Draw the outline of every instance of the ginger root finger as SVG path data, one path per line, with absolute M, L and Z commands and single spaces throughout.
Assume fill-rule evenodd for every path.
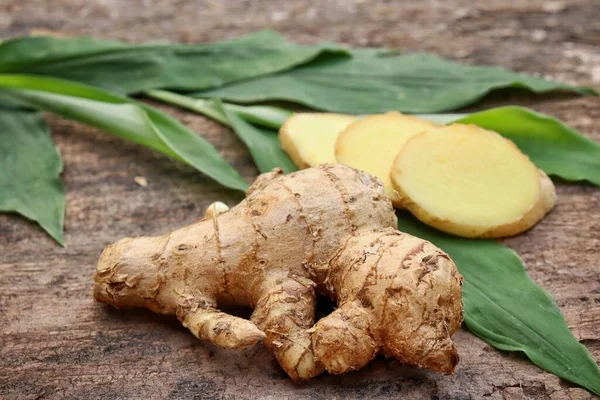
M 351 124 L 339 135 L 335 144 L 335 157 L 338 162 L 366 172 L 378 177 L 383 181 L 386 195 L 391 199 L 395 207 L 402 208 L 401 198 L 394 191 L 390 178 L 390 172 L 394 159 L 401 149 L 405 142 L 413 136 L 429 129 L 435 128 L 437 125 L 432 122 L 396 112 L 367 116 Z
M 380 350 L 408 362 L 449 372 L 457 360 L 449 336 L 461 322 L 460 282 L 452 261 L 441 262 L 442 253 L 428 242 L 397 231 L 394 211 L 379 179 L 341 164 L 325 164 L 284 176 L 277 170 L 259 177 L 240 204 L 226 211 L 214 206 L 201 221 L 159 237 L 128 238 L 107 247 L 99 259 L 95 276 L 94 297 L 99 301 L 119 307 L 145 307 L 157 312 L 176 316 L 198 337 L 225 348 L 242 348 L 260 340 L 273 352 L 282 367 L 295 382 L 310 379 L 328 368 L 331 372 L 340 373 L 362 367 Z M 340 309 L 313 327 L 316 291 L 325 293 L 337 302 Z M 246 305 L 255 309 L 250 322 L 222 313 L 217 308 L 229 305 Z M 412 335 L 397 319 L 401 313 L 427 327 L 424 340 Z M 382 300 L 388 289 L 395 293 L 402 286 L 415 293 L 405 297 L 402 303 L 391 302 L 386 306 Z M 435 351 L 425 354 L 425 347 L 446 350 L 445 360 Z M 340 360 L 330 357 L 333 349 L 343 356 Z M 423 275 L 421 286 L 414 281 L 419 274 Z M 382 246 L 386 249 L 383 254 L 376 249 Z M 383 323 L 393 326 L 389 331 Z
M 312 341 L 314 356 L 324 367 L 329 372 L 335 374 L 341 374 L 359 369 L 367 365 L 378 353 L 380 344 L 371 331 L 375 326 L 375 319 L 373 315 L 355 302 L 348 302 L 332 313 L 318 321 L 313 330 Z
M 258 290 L 259 293 L 254 312 L 251 317 L 251 321 L 266 333 L 265 345 L 273 351 L 282 368 L 295 382 L 309 379 L 323 372 L 323 367 L 314 359 L 311 347 L 311 338 L 308 329 L 314 324 L 315 302 L 315 284 L 312 280 L 300 277 L 279 276 L 274 279 L 265 281 Z
M 229 349 L 242 349 L 253 345 L 265 339 L 266 337 L 265 333 L 257 328 L 253 323 L 247 320 L 224 313 L 214 309 L 198 309 L 193 311 L 189 311 L 179 317 L 184 327 L 188 328 L 197 338 L 209 341 L 222 348 Z
M 298 168 L 303 169 L 312 167 L 326 163 L 336 163 L 334 151 L 335 143 L 338 136 L 346 127 L 358 119 L 357 117 L 349 115 L 329 113 L 296 113 L 286 121 L 279 131 L 279 140 L 283 150 L 287 153 Z
M 404 199 L 405 206 L 420 220 L 441 230 L 461 236 L 477 238 L 494 238 L 515 235 L 532 227 L 547 214 L 557 201 L 554 186 L 547 176 L 541 171 L 510 141 L 497 134 L 474 125 L 455 124 L 427 131 L 411 138 L 404 146 L 394 162 L 391 175 L 393 186 Z
M 362 329 L 362 337 L 368 336 L 373 338 L 375 348 L 387 356 L 392 356 L 403 362 L 451 374 L 458 362 L 458 354 L 450 338 L 462 323 L 462 297 L 461 292 L 462 278 L 448 255 L 430 243 L 426 241 L 390 228 L 364 232 L 351 238 L 330 264 L 328 280 L 337 302 L 344 313 L 352 316 L 361 315 L 358 311 L 348 311 L 356 308 L 370 316 L 358 318 L 346 318 L 345 322 L 353 327 L 348 332 L 359 338 L 352 330 Z M 329 324 L 322 321 L 332 317 L 335 313 L 316 323 L 313 335 L 317 360 L 322 362 L 326 367 L 332 364 L 322 358 L 317 341 L 321 335 L 332 336 L 327 330 Z M 347 369 L 335 369 L 336 373 L 348 372 L 362 365 L 347 363 Z M 346 352 L 354 351 L 350 345 Z

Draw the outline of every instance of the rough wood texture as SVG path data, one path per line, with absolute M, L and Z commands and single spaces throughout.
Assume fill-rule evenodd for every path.
M 53 138 L 64 156 L 67 198 L 66 247 L 61 249 L 34 225 L 14 216 L 0 215 L 0 399 L 229 398 L 315 398 L 492 399 L 589 399 L 592 395 L 540 370 L 518 355 L 498 352 L 463 329 L 455 337 L 462 360 L 455 376 L 445 376 L 377 358 L 366 370 L 344 376 L 323 376 L 304 386 L 291 384 L 266 350 L 259 346 L 243 353 L 223 351 L 198 341 L 176 321 L 143 311 L 118 311 L 92 302 L 92 270 L 103 246 L 124 236 L 157 234 L 196 221 L 209 203 L 219 199 L 231 205 L 241 200 L 241 194 L 226 190 L 194 171 L 143 148 L 73 123 L 52 117 Z M 600 3 L 596 0 L 503 2 L 498 0 L 477 3 L 465 0 L 408 2 L 362 1 L 236 1 L 0 0 L 0 38 L 38 30 L 71 35 L 84 34 L 137 41 L 147 40 L 206 41 L 232 37 L 264 27 L 275 28 L 291 39 L 307 43 L 325 39 L 357 45 L 390 46 L 431 51 L 464 62 L 497 65 L 586 85 L 600 85 Z M 600 359 L 600 189 L 589 186 L 558 183 L 559 206 L 534 230 L 506 242 L 525 258 L 531 276 L 555 297 L 576 337 L 590 349 L 596 360 Z M 545 100 L 512 92 L 494 96 L 487 104 L 508 103 L 526 104 L 560 118 L 599 141 L 600 98 L 566 99 L 555 96 Z M 204 118 L 168 109 L 210 140 L 250 180 L 257 174 L 243 145 L 228 131 Z M 150 184 L 145 188 L 134 184 L 134 176 L 144 176 Z

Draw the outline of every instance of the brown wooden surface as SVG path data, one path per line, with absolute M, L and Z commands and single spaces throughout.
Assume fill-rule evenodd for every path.
M 262 346 L 243 352 L 223 351 L 195 339 L 174 320 L 142 311 L 119 311 L 95 303 L 90 296 L 95 262 L 103 246 L 124 236 L 159 234 L 199 219 L 208 204 L 218 199 L 234 205 L 242 195 L 225 189 L 196 172 L 141 147 L 59 118 L 50 118 L 53 138 L 64 156 L 67 199 L 66 248 L 59 247 L 35 225 L 15 216 L 0 214 L 0 398 L 12 399 L 227 398 L 316 398 L 491 399 L 589 399 L 592 395 L 538 369 L 519 355 L 498 352 L 463 329 L 454 336 L 462 359 L 455 376 L 445 376 L 379 359 L 362 371 L 344 376 L 323 376 L 303 386 L 292 385 Z M 597 0 L 549 1 L 481 1 L 476 5 L 463 0 L 407 2 L 361 1 L 264 1 L 0 0 L 0 38 L 41 30 L 71 35 L 83 34 L 136 41 L 166 39 L 177 41 L 207 41 L 232 37 L 264 27 L 273 27 L 292 40 L 309 43 L 327 39 L 355 45 L 388 46 L 430 51 L 464 62 L 496 65 L 577 83 L 600 86 L 600 4 Z M 559 206 L 531 232 L 506 241 L 525 258 L 530 275 L 555 297 L 576 337 L 600 360 L 600 189 L 589 186 L 559 183 Z M 487 100 L 487 104 L 521 103 L 557 116 L 589 136 L 600 140 L 600 99 L 538 98 L 507 92 Z M 215 144 L 250 181 L 257 175 L 244 146 L 227 130 L 203 118 L 175 110 L 175 114 Z M 134 183 L 134 176 L 144 176 L 150 184 L 144 188 Z

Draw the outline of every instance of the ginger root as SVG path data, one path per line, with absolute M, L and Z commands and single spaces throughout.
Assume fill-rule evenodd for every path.
M 389 112 L 385 114 L 370 115 L 351 124 L 339 135 L 335 144 L 335 155 L 337 162 L 362 170 L 378 177 L 383 181 L 386 195 L 392 200 L 393 205 L 397 208 L 402 208 L 402 204 L 398 195 L 393 189 L 390 177 L 390 171 L 394 160 L 404 144 L 412 137 L 424 131 L 437 127 L 434 123 L 416 117 L 395 112 Z
M 285 372 L 296 382 L 312 378 L 325 370 L 338 374 L 362 368 L 379 352 L 403 362 L 451 374 L 459 360 L 451 337 L 462 321 L 461 278 L 454 264 L 446 254 L 428 242 L 396 230 L 396 215 L 379 179 L 345 166 L 327 164 L 284 176 L 278 171 L 261 175 L 248 191 L 246 199 L 230 210 L 222 203 L 211 206 L 203 220 L 160 237 L 127 238 L 107 247 L 100 257 L 95 275 L 94 297 L 99 301 L 118 307 L 144 307 L 159 313 L 176 315 L 194 335 L 223 348 L 239 349 L 262 341 L 275 355 Z M 330 296 L 339 308 L 313 325 L 317 292 Z M 219 311 L 218 306 L 248 305 L 255 309 L 249 321 Z
M 359 118 L 350 115 L 327 113 L 297 113 L 285 121 L 279 132 L 279 140 L 283 150 L 287 153 L 298 168 L 303 169 L 326 163 L 336 163 L 334 151 L 336 141 L 339 134 L 349 125 Z
M 403 199 L 403 205 L 421 221 L 443 231 L 466 237 L 481 238 L 494 238 L 515 235 L 530 228 L 545 216 L 556 203 L 556 194 L 552 182 L 544 172 L 540 170 L 519 150 L 515 144 L 496 133 L 473 125 L 454 124 L 430 130 L 413 137 L 406 142 L 393 164 L 391 175 L 393 186 Z

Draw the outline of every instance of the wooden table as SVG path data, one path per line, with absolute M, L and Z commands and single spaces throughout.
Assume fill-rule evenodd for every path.
M 464 329 L 454 335 L 462 359 L 455 376 L 446 376 L 378 358 L 361 372 L 340 376 L 323 376 L 299 387 L 290 382 L 261 345 L 244 352 L 223 351 L 195 339 L 177 321 L 144 311 L 120 311 L 95 303 L 91 296 L 93 269 L 103 246 L 125 236 L 159 234 L 199 219 L 206 206 L 217 199 L 233 205 L 243 196 L 225 189 L 191 169 L 145 149 L 75 123 L 51 117 L 52 135 L 64 158 L 67 201 L 65 249 L 58 246 L 35 225 L 13 215 L 0 215 L 0 398 L 12 399 L 225 398 L 257 399 L 316 398 L 488 399 L 592 399 L 589 393 L 535 367 L 520 355 L 498 352 Z M 0 0 L 0 38 L 36 31 L 132 40 L 212 41 L 270 27 L 301 43 L 331 40 L 356 45 L 383 46 L 430 51 L 462 62 L 495 65 L 586 85 L 600 86 L 600 2 L 596 0 L 548 1 L 481 1 L 475 6 L 465 0 L 406 2 L 364 1 L 236 1 Z M 575 336 L 588 347 L 597 361 L 600 357 L 600 188 L 558 182 L 559 206 L 532 231 L 507 241 L 525 259 L 530 275 L 554 296 Z M 494 96 L 484 104 L 525 104 L 560 118 L 590 137 L 600 140 L 600 98 L 535 97 L 513 92 Z M 242 143 L 228 130 L 201 117 L 166 108 L 208 139 L 251 181 L 257 173 Z M 137 176 L 145 177 L 150 185 L 141 188 L 133 180 Z

